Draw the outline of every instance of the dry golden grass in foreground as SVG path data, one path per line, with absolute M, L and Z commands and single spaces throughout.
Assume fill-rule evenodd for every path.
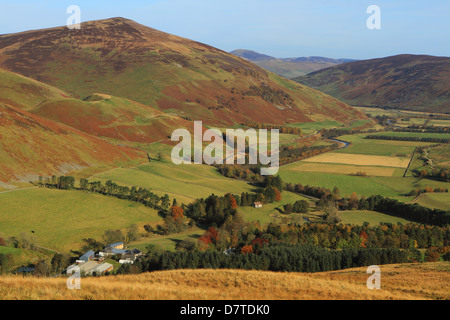
M 366 268 L 357 268 L 338 271 L 311 274 L 301 273 L 280 273 L 260 271 L 225 270 L 180 270 L 156 272 L 137 275 L 115 276 L 96 278 L 82 278 L 80 290 L 69 290 L 66 286 L 66 278 L 37 278 L 16 276 L 0 277 L 0 299 L 162 299 L 166 300 L 179 299 L 201 300 L 206 299 L 254 299 L 258 300 L 281 299 L 285 300 L 298 299 L 450 299 L 450 262 L 392 265 L 381 266 L 381 290 L 368 290 L 365 283 L 369 276 L 366 272 Z

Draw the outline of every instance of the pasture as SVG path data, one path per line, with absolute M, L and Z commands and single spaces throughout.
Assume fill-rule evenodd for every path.
M 144 237 L 130 243 L 129 246 L 130 247 L 136 248 L 146 253 L 148 245 L 154 245 L 157 250 L 162 250 L 175 251 L 175 247 L 178 242 L 189 239 L 197 243 L 198 238 L 204 234 L 206 230 L 198 227 L 194 227 L 190 229 L 176 234 L 164 235 L 153 235 L 150 237 Z
M 133 224 L 141 225 L 162 220 L 156 211 L 138 203 L 81 191 L 72 191 L 39 188 L 0 194 L 0 230 L 7 236 L 18 236 L 22 233 L 35 236 L 37 245 L 58 251 L 67 252 L 71 250 L 77 250 L 82 248 L 82 238 L 94 238 L 100 240 L 104 232 L 109 229 L 124 229 Z
M 44 253 L 39 252 L 30 250 L 14 248 L 12 247 L 8 247 L 0 246 L 0 254 L 5 254 L 11 256 L 13 261 L 9 261 L 9 268 L 15 268 L 22 265 L 26 265 L 37 262 L 37 261 L 48 258 Z
M 241 194 L 243 192 L 251 191 L 252 187 L 244 181 L 227 178 L 221 175 L 217 171 L 214 167 L 203 165 L 176 165 L 168 161 L 152 161 L 152 162 L 130 169 L 120 168 L 95 175 L 89 180 L 94 181 L 96 180 L 103 181 L 111 180 L 120 185 L 135 186 L 144 187 L 161 196 L 168 194 L 171 199 L 176 198 L 178 202 L 187 204 L 198 198 L 207 197 L 213 193 L 217 195 L 223 195 L 227 193 Z
M 305 200 L 309 202 L 310 208 L 314 206 L 314 202 L 307 198 L 297 194 L 286 191 L 282 192 L 282 199 L 278 202 L 264 204 L 262 208 L 255 208 L 250 206 L 240 207 L 238 208 L 238 212 L 242 214 L 244 221 L 259 221 L 262 226 L 271 222 L 280 222 L 283 218 L 288 217 L 297 217 L 298 222 L 303 222 L 304 220 L 297 214 L 284 215 L 284 211 L 283 206 L 288 203 L 293 204 L 297 201 L 301 200 Z
M 361 166 L 342 164 L 318 163 L 309 163 L 305 161 L 299 163 L 295 166 L 290 167 L 289 171 L 302 172 L 308 172 L 329 173 L 349 175 L 354 175 L 358 172 L 364 172 L 368 176 L 402 176 L 404 171 L 405 170 L 391 167 L 367 166 Z
M 425 193 L 421 195 L 420 195 L 415 202 L 421 205 L 426 207 L 439 209 L 444 210 L 450 210 L 450 194 L 448 193 Z
M 346 164 L 360 166 L 374 166 L 391 167 L 406 168 L 410 160 L 410 157 L 403 157 L 381 156 L 359 154 L 355 154 L 341 153 L 329 152 L 331 153 L 325 153 L 303 160 L 304 162 L 323 163 L 342 164 Z
M 396 224 L 399 223 L 406 224 L 410 222 L 402 218 L 397 217 L 377 212 L 373 211 L 366 211 L 352 210 L 350 211 L 340 211 L 339 214 L 342 219 L 341 223 L 347 224 L 362 225 L 366 222 L 373 226 L 378 225 L 383 222 L 386 223 Z

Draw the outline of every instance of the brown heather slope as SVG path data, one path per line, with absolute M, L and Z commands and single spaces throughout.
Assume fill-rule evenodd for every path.
M 325 299 L 339 300 L 344 299 L 412 299 L 450 299 L 450 283 L 449 262 L 391 265 L 381 266 L 381 290 L 369 290 L 366 286 L 368 275 L 365 267 L 338 271 L 317 273 L 282 273 L 259 271 L 227 270 L 184 270 L 164 271 L 135 275 L 126 275 L 95 278 L 81 278 L 81 290 L 68 290 L 66 286 L 66 278 L 39 278 L 16 276 L 0 276 L 0 299 L 37 299 L 129 300 L 134 299 L 169 300 L 203 300 L 244 299 L 263 300 L 284 299 L 282 300 Z
M 85 97 L 96 92 L 127 98 L 162 110 L 195 120 L 204 120 L 207 124 L 228 125 L 251 120 L 269 123 L 301 122 L 318 121 L 331 118 L 340 121 L 365 118 L 363 114 L 343 103 L 327 95 L 271 73 L 245 60 L 210 46 L 155 30 L 124 18 L 114 18 L 83 23 L 80 30 L 70 30 L 66 27 L 61 27 L 0 36 L 0 67 L 7 69 L 63 89 L 75 97 Z
M 144 143 L 150 143 L 163 140 L 169 140 L 173 130 L 180 128 L 185 128 L 192 130 L 193 126 L 192 123 L 177 116 L 164 113 L 158 110 L 130 100 L 101 94 L 95 94 L 83 100 L 62 98 L 46 101 L 33 108 L 30 112 L 51 120 L 71 126 L 84 132 L 98 136 L 117 140 Z
M 429 112 L 441 112 L 450 113 L 450 57 L 438 57 L 423 55 L 397 55 L 384 58 L 351 62 L 321 70 L 293 79 L 298 82 L 317 89 L 355 106 L 373 106 Z
M 12 106 L 0 102 L 0 181 L 8 182 L 36 180 L 39 175 L 50 175 L 70 172 L 77 169 L 94 166 L 113 166 L 144 161 L 146 154 L 140 151 L 125 147 L 116 146 L 106 141 L 82 132 L 75 129 L 38 116 Z
M 151 107 L 126 99 L 103 94 L 93 94 L 82 100 L 71 97 L 59 89 L 43 83 L 6 70 L 0 69 L 0 102 L 11 105 L 38 115 L 44 118 L 68 125 L 81 131 L 97 136 L 110 138 L 115 140 L 148 143 L 168 139 L 175 128 L 185 128 L 192 130 L 192 123 L 174 115 L 168 114 Z

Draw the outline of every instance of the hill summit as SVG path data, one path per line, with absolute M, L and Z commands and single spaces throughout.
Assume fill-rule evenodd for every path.
M 95 92 L 126 98 L 151 107 L 186 118 L 201 120 L 210 125 L 230 125 L 252 120 L 262 122 L 280 124 L 288 122 L 301 122 L 318 121 L 331 118 L 342 122 L 366 117 L 348 105 L 320 92 L 280 77 L 259 67 L 248 61 L 208 45 L 162 32 L 123 18 L 108 19 L 81 23 L 81 30 L 59 27 L 25 32 L 0 36 L 0 67 L 51 85 L 67 92 L 75 98 L 83 98 Z

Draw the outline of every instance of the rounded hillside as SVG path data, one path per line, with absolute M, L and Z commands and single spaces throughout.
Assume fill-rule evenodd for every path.
M 351 62 L 321 70 L 294 79 L 298 82 L 315 88 L 353 105 L 385 107 L 430 112 L 450 112 L 450 58 L 425 55 L 415 55 L 403 54 L 382 58 Z
M 127 98 L 163 111 L 197 120 L 202 120 L 211 125 L 226 125 L 242 123 L 251 120 L 260 122 L 281 124 L 292 122 L 319 121 L 328 118 L 340 121 L 365 118 L 365 116 L 347 105 L 327 95 L 268 72 L 248 61 L 208 45 L 159 31 L 124 18 L 113 18 L 82 23 L 80 30 L 61 27 L 0 36 L 0 66 L 65 90 L 75 97 L 84 97 L 96 92 Z
M 82 100 L 76 99 L 54 99 L 46 101 L 33 108 L 30 112 L 45 118 L 68 125 L 81 131 L 94 135 L 116 140 L 149 143 L 162 140 L 167 140 L 175 128 L 190 128 L 191 126 L 189 122 L 179 117 L 167 114 L 155 109 L 136 102 L 131 100 L 98 93 L 95 93 Z

